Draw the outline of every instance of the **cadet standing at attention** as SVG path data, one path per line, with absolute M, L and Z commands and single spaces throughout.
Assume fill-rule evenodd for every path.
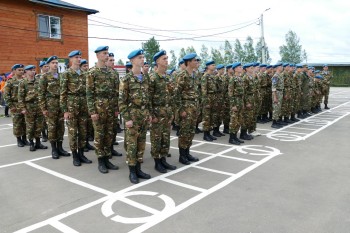
M 323 70 L 321 74 L 323 76 L 322 85 L 322 93 L 324 97 L 324 105 L 325 105 L 324 109 L 331 109 L 328 106 L 328 99 L 330 87 L 330 82 L 333 77 L 332 73 L 328 70 L 328 65 L 326 64 L 323 65 Z
M 129 178 L 130 182 L 135 184 L 139 182 L 139 178 L 146 179 L 150 179 L 151 175 L 144 173 L 141 169 L 141 164 L 143 161 L 143 157 L 145 148 L 147 128 L 151 120 L 151 116 L 149 110 L 149 81 L 148 76 L 144 76 L 141 71 L 141 69 L 144 64 L 144 51 L 140 49 L 131 52 L 128 56 L 132 65 L 132 68 L 129 73 L 120 80 L 119 93 L 119 108 L 124 120 L 124 138 L 125 142 L 124 145 L 126 153 L 126 161 L 129 167 Z
M 152 118 L 151 133 L 151 154 L 155 162 L 155 170 L 161 173 L 165 173 L 169 170 L 175 170 L 176 167 L 167 163 L 166 158 L 168 154 L 170 146 L 170 128 L 172 120 L 173 120 L 172 97 L 169 92 L 168 87 L 168 83 L 171 77 L 167 77 L 166 71 L 168 64 L 168 56 L 166 55 L 166 51 L 162 50 L 154 55 L 153 59 L 157 64 L 158 68 L 156 72 L 152 73 L 150 79 L 149 91 L 150 103 L 150 111 Z
M 38 95 L 39 101 L 39 105 L 47 122 L 48 128 L 48 138 L 50 142 L 52 149 L 52 159 L 59 159 L 59 156 L 70 156 L 70 153 L 64 150 L 62 146 L 63 142 L 64 130 L 64 120 L 63 113 L 60 108 L 60 82 L 61 74 L 58 73 L 58 56 L 52 56 L 48 58 L 47 63 L 49 66 L 49 72 L 43 74 L 39 82 Z
M 83 163 L 91 163 L 93 162 L 84 156 L 84 148 L 86 144 L 86 130 L 88 113 L 87 115 L 86 92 L 86 76 L 80 69 L 81 55 L 81 51 L 77 50 L 73 50 L 68 55 L 70 62 L 70 68 L 63 73 L 60 82 L 60 105 L 61 109 L 64 114 L 64 118 L 67 122 L 69 143 L 73 158 L 73 166 L 79 166 Z
M 196 53 L 191 53 L 184 56 L 183 58 L 186 68 L 177 75 L 176 94 L 176 105 L 179 112 L 179 136 L 178 143 L 180 156 L 179 157 L 179 162 L 183 164 L 188 165 L 192 162 L 200 161 L 198 158 L 194 157 L 190 154 L 190 148 L 194 137 L 198 113 L 198 108 L 199 102 L 198 97 L 198 87 L 196 83 L 194 71 L 198 66 L 197 55 Z
M 43 74 L 48 72 L 49 71 L 49 67 L 46 63 L 45 61 L 40 61 L 39 66 L 41 70 L 41 72 L 40 74 L 36 74 L 35 77 L 36 88 L 38 88 L 39 84 L 39 82 Z M 42 140 L 43 142 L 47 142 L 48 138 L 47 139 L 48 135 L 47 133 L 48 129 L 46 122 L 45 117 L 42 117 L 43 121 L 43 125 L 41 135 L 42 133 Z
M 273 117 L 272 115 L 273 122 L 271 126 L 273 128 L 280 128 L 284 126 L 277 122 L 278 121 L 281 114 L 281 110 L 283 98 L 284 82 L 283 77 L 281 74 L 283 70 L 283 64 L 281 63 L 277 63 L 277 64 L 273 66 L 276 68 L 276 73 L 273 75 L 272 80 L 272 89 L 273 109 Z
M 118 114 L 117 103 L 117 93 L 118 93 L 115 74 L 111 69 L 106 66 L 109 54 L 108 52 L 109 46 L 100 46 L 95 51 L 97 59 L 96 65 L 89 70 L 86 79 L 86 94 L 88 110 L 90 116 L 93 122 L 95 139 L 94 143 L 95 147 L 95 153 L 98 158 L 98 170 L 102 173 L 108 173 L 108 169 L 113 170 L 119 170 L 118 166 L 114 165 L 109 161 L 109 157 L 111 154 L 111 147 L 113 139 L 113 118 Z
M 13 124 L 13 133 L 17 139 L 17 147 L 24 147 L 25 145 L 29 145 L 29 142 L 27 143 L 25 128 L 26 128 L 24 115 L 21 112 L 21 110 L 18 105 L 18 87 L 23 78 L 24 70 L 24 66 L 21 64 L 15 64 L 12 68 L 13 73 L 13 77 L 7 81 L 4 90 L 4 98 L 13 116 L 12 120 Z
M 35 65 L 29 65 L 24 68 L 25 72 L 25 78 L 20 82 L 18 90 L 18 105 L 21 112 L 25 116 L 26 126 L 26 133 L 30 143 L 30 151 L 34 151 L 37 149 L 46 149 L 48 148 L 40 143 L 40 135 L 42 130 L 43 124 L 43 115 L 38 106 L 37 89 L 38 84 L 35 80 Z M 35 145 L 34 142 L 34 137 L 35 139 Z

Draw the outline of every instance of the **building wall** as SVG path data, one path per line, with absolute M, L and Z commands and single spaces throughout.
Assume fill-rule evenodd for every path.
M 0 73 L 9 71 L 13 64 L 17 63 L 21 63 L 25 65 L 32 64 L 37 65 L 41 59 L 56 55 L 60 58 L 67 58 L 68 53 L 73 50 L 77 49 L 81 50 L 83 54 L 83 58 L 88 58 L 88 29 L 87 16 L 86 12 L 69 10 L 32 3 L 26 0 L 0 0 Z M 37 13 L 61 17 L 61 33 L 66 35 L 62 35 L 62 40 L 55 40 L 49 39 L 43 40 L 38 38 L 38 33 L 35 31 L 38 30 L 37 21 Z M 81 37 L 73 37 L 67 35 L 80 35 Z
M 340 66 L 335 66 L 329 65 L 329 71 L 331 71 L 333 75 L 333 79 L 331 81 L 331 86 L 340 87 L 350 87 L 350 66 L 344 66 L 346 65 Z M 315 66 L 315 68 L 322 71 L 323 67 L 321 66 Z

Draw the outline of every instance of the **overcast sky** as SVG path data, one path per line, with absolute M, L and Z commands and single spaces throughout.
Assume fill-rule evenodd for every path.
M 271 0 L 231 1 L 224 0 L 208 1 L 192 1 L 188 0 L 166 1 L 156 0 L 140 1 L 136 0 L 132 1 L 92 0 L 88 1 L 74 0 L 65 0 L 65 1 L 88 8 L 96 9 L 101 13 L 89 15 L 89 37 L 96 37 L 133 40 L 147 40 L 153 36 L 159 41 L 161 48 L 169 51 L 174 50 L 177 57 L 182 47 L 194 46 L 199 55 L 202 44 L 219 49 L 226 39 L 233 43 L 237 37 L 243 45 L 247 36 L 251 36 L 256 44 L 261 35 L 261 26 L 254 22 L 264 13 L 264 34 L 273 64 L 280 59 L 279 46 L 285 44 L 285 35 L 290 30 L 294 31 L 300 39 L 300 43 L 307 53 L 308 57 L 307 63 L 350 62 L 350 1 L 340 0 L 299 0 L 289 1 Z M 89 53 L 90 65 L 97 61 L 93 50 L 100 45 L 110 45 L 110 52 L 114 52 L 116 60 L 121 59 L 126 62 L 128 53 L 141 47 L 141 41 L 127 41 L 90 38 L 89 43 Z M 171 38 L 189 38 L 199 36 L 219 34 L 219 35 L 188 40 L 160 41 Z M 135 32 L 131 30 L 143 31 L 143 33 Z M 173 30 L 184 30 L 175 32 Z

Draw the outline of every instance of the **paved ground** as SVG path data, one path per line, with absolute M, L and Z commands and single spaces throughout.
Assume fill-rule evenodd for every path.
M 258 124 L 259 130 L 263 135 L 238 147 L 227 144 L 228 135 L 212 143 L 202 141 L 202 135 L 196 135 L 192 153 L 199 157 L 200 161 L 189 166 L 183 166 L 178 163 L 177 139 L 173 131 L 170 162 L 178 166 L 177 170 L 161 175 L 153 169 L 153 162 L 149 155 L 150 145 L 147 146 L 143 170 L 150 172 L 153 178 L 136 185 L 131 185 L 128 180 L 128 169 L 124 161 L 126 157 L 112 159 L 120 166 L 120 170 L 103 175 L 97 171 L 97 159 L 91 151 L 87 155 L 94 163 L 73 168 L 71 157 L 52 161 L 49 149 L 30 153 L 28 148 L 19 148 L 15 145 L 10 118 L 0 118 L 0 232 L 95 232 L 202 232 L 235 232 L 239 233 L 252 232 L 350 232 L 350 188 L 349 184 L 350 170 L 349 136 L 350 124 L 350 88 L 331 88 L 330 110 L 322 112 L 300 122 L 278 130 L 273 130 L 269 124 Z M 121 146 L 116 146 L 118 150 L 125 154 Z M 120 134 L 119 143 L 124 138 Z M 66 139 L 64 148 L 68 149 Z

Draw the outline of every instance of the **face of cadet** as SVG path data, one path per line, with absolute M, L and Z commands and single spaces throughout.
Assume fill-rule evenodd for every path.
M 102 52 L 98 52 L 96 55 L 98 60 L 103 62 L 107 62 L 108 60 L 109 55 L 108 51 L 100 51 Z
M 19 77 L 22 77 L 24 73 L 24 68 L 17 68 L 14 72 L 15 75 Z
M 45 64 L 47 65 L 43 65 L 41 69 L 43 73 L 47 73 L 49 70 L 49 65 Z
M 82 71 L 87 71 L 89 69 L 89 65 L 88 64 L 84 64 L 80 67 Z
M 82 59 L 81 55 L 77 55 L 70 58 L 70 59 L 72 63 L 72 65 L 80 65 L 81 59 Z
M 49 64 L 50 70 L 57 70 L 58 68 L 58 60 L 52 60 Z
M 111 68 L 115 67 L 114 66 L 114 64 L 115 60 L 114 57 L 109 57 L 107 62 L 106 63 L 107 66 Z
M 140 54 L 142 55 L 139 55 L 137 56 L 132 59 L 131 60 L 132 64 L 136 66 L 142 67 L 144 63 L 144 55 Z
M 168 56 L 166 55 L 164 55 L 157 59 L 157 62 L 158 66 L 162 67 L 167 68 L 168 64 Z

